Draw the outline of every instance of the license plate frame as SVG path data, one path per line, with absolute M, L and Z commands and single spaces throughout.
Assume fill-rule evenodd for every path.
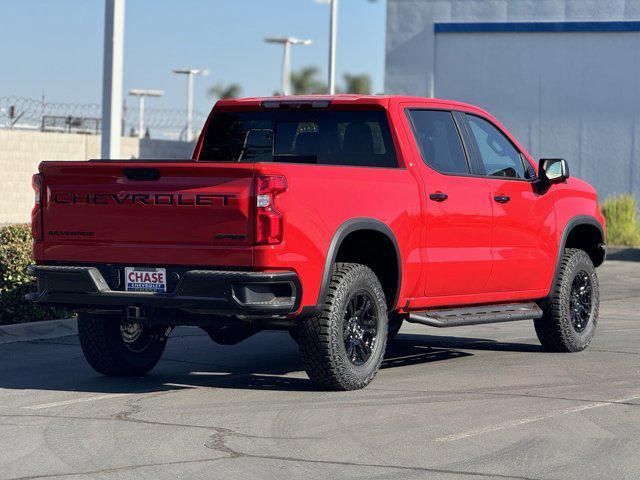
M 160 267 L 125 267 L 124 272 L 125 291 L 129 292 L 148 293 L 166 293 L 167 289 L 167 281 L 166 268 Z

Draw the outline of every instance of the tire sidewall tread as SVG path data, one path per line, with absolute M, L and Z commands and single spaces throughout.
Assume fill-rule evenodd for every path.
M 584 350 L 589 344 L 594 336 L 597 325 L 599 309 L 599 284 L 595 268 L 587 253 L 579 249 L 566 249 L 561 260 L 557 277 L 556 276 L 549 300 L 543 307 L 543 317 L 534 321 L 535 330 L 542 345 L 547 351 L 560 352 L 576 352 Z M 576 332 L 572 325 L 570 315 L 570 299 L 572 284 L 576 273 L 583 269 L 590 277 L 592 289 L 592 310 L 588 325 L 583 332 Z
M 344 390 L 352 390 L 362 388 L 371 382 L 378 371 L 382 362 L 387 340 L 387 310 L 384 292 L 380 283 L 373 271 L 364 265 L 352 263 L 337 263 L 334 268 L 323 309 L 319 316 L 307 319 L 301 322 L 299 330 L 299 345 L 302 362 L 309 377 L 315 384 L 327 389 Z M 354 366 L 346 356 L 342 332 L 344 312 L 351 295 L 359 290 L 366 290 L 374 299 L 378 317 L 378 333 L 373 352 L 369 360 L 362 366 Z
M 78 318 L 78 334 L 81 347 L 87 361 L 94 370 L 102 375 L 123 377 L 132 376 L 143 376 L 156 366 L 161 357 L 166 345 L 167 337 L 159 333 L 154 337 L 148 347 L 143 352 L 133 352 L 126 347 L 120 333 L 121 314 L 107 314 L 79 313 Z

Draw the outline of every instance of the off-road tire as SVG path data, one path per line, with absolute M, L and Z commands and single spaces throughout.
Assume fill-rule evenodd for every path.
M 576 352 L 584 350 L 590 343 L 595 333 L 598 318 L 599 302 L 599 288 L 597 275 L 591 259 L 582 249 L 566 249 L 561 260 L 557 276 L 552 287 L 550 298 L 542 304 L 543 314 L 541 318 L 534 320 L 536 333 L 544 349 L 551 352 Z M 577 331 L 574 327 L 571 319 L 570 306 L 572 286 L 574 280 L 581 270 L 587 274 L 591 283 L 591 309 L 588 322 L 582 331 Z
M 352 263 L 337 263 L 334 268 L 322 313 L 318 316 L 301 321 L 298 330 L 298 343 L 302 362 L 309 377 L 315 385 L 325 389 L 336 390 L 353 390 L 362 388 L 369 384 L 380 368 L 387 342 L 387 309 L 385 297 L 382 287 L 374 272 L 364 265 Z M 354 365 L 347 355 L 343 334 L 345 315 L 350 300 L 356 293 L 364 291 L 372 298 L 377 317 L 377 335 L 368 360 L 362 365 Z
M 96 372 L 108 376 L 120 377 L 143 376 L 151 370 L 159 361 L 165 348 L 167 339 L 164 327 L 154 330 L 147 345 L 140 351 L 132 351 L 127 347 L 120 331 L 121 315 L 117 314 L 98 314 L 80 313 L 78 317 L 78 333 L 81 347 L 87 361 Z

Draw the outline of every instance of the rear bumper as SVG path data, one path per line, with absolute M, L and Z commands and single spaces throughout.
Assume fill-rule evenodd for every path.
M 31 265 L 28 272 L 37 278 L 38 291 L 27 295 L 26 299 L 45 306 L 59 306 L 78 310 L 94 308 L 112 309 L 132 307 L 177 309 L 189 312 L 222 315 L 239 315 L 262 316 L 284 315 L 295 312 L 298 308 L 302 294 L 300 282 L 296 274 L 289 271 L 273 272 L 199 270 L 183 270 L 169 293 L 129 292 L 111 288 L 98 266 Z

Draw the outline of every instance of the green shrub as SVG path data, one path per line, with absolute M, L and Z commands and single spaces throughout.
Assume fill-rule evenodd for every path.
M 15 323 L 20 323 L 57 318 L 66 318 L 70 316 L 69 312 L 59 309 L 41 308 L 23 299 L 25 294 L 36 290 L 35 280 L 27 274 L 27 267 L 32 261 L 32 241 L 30 233 L 30 226 L 26 224 L 20 224 L 0 228 L 0 325 Z
M 612 245 L 635 246 L 640 246 L 640 223 L 638 215 L 638 206 L 635 197 L 631 195 L 621 195 L 608 198 L 604 202 L 602 208 L 603 215 L 606 219 L 607 240 L 607 244 Z

